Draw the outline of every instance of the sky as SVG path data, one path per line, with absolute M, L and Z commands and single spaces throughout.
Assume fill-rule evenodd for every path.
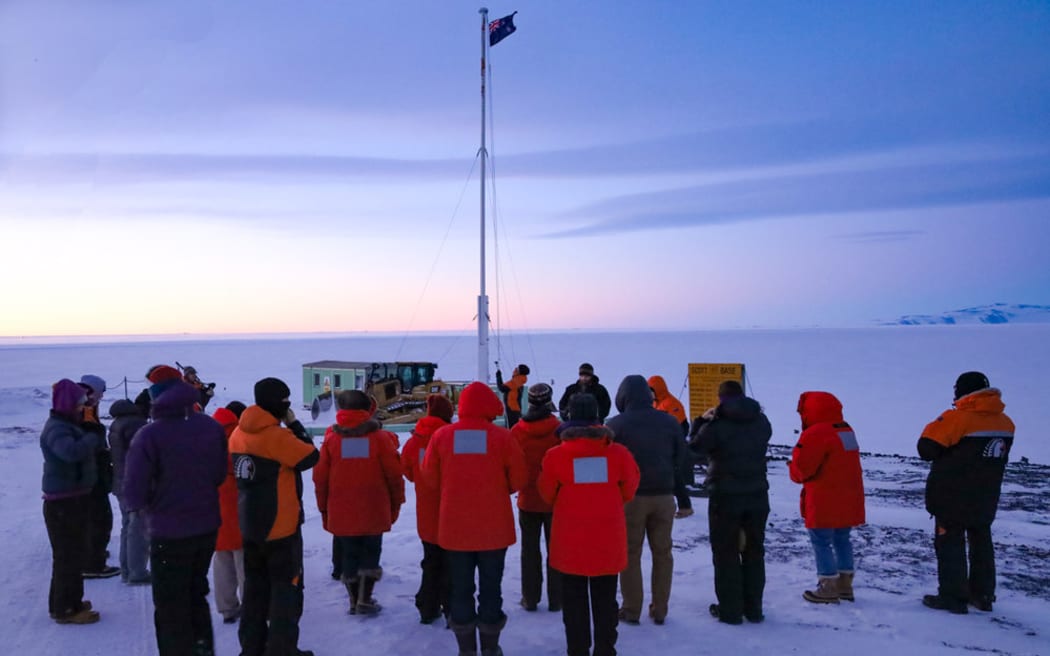
M 490 20 L 514 12 L 517 31 L 490 50 L 487 281 L 493 327 L 500 330 L 624 330 L 866 325 L 908 314 L 928 314 L 995 302 L 1050 304 L 1050 266 L 1050 5 L 1044 2 L 913 3 L 723 2 L 532 2 L 489 6 Z M 479 181 L 481 16 L 476 2 L 366 1 L 129 3 L 103 0 L 7 0 L 0 4 L 0 224 L 6 248 L 0 259 L 0 336 L 183 333 L 474 330 L 479 287 Z

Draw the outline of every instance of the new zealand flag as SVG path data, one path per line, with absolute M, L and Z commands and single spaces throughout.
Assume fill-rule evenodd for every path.
M 490 47 L 495 45 L 517 30 L 513 22 L 513 16 L 517 13 L 516 11 L 511 14 L 499 19 L 490 22 L 489 27 L 489 37 Z

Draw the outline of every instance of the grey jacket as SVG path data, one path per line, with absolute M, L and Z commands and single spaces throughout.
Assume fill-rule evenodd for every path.
M 89 494 L 97 480 L 97 473 L 95 453 L 98 445 L 98 437 L 93 433 L 83 430 L 75 420 L 53 411 L 45 424 L 40 436 L 40 446 L 44 457 L 42 484 L 44 499 L 52 500 Z

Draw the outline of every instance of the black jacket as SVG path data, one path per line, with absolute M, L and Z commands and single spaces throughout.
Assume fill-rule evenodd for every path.
M 608 421 L 607 425 L 613 432 L 615 441 L 624 445 L 633 455 L 642 473 L 637 496 L 671 495 L 680 481 L 685 450 L 679 423 L 670 415 L 653 407 L 653 396 L 646 379 L 639 375 L 628 375 L 622 382 L 616 394 L 616 406 L 620 413 Z
M 579 381 L 567 386 L 558 404 L 559 413 L 564 420 L 568 417 L 568 411 L 569 401 L 573 395 L 583 392 L 593 395 L 596 399 L 598 404 L 600 422 L 604 423 L 610 412 L 611 408 L 611 400 L 607 389 L 601 385 L 597 376 L 592 376 L 592 381 L 590 385 L 585 386 L 581 385 Z
M 756 400 L 746 397 L 740 397 L 720 404 L 716 410 L 714 419 L 710 421 L 697 420 L 698 427 L 688 446 L 695 454 L 708 457 L 709 463 L 706 487 L 710 490 L 711 497 L 721 496 L 759 494 L 768 491 L 766 455 L 771 435 L 771 426 Z
M 113 465 L 113 491 L 119 498 L 123 496 L 123 483 L 126 458 L 132 439 L 138 430 L 147 424 L 147 417 L 142 413 L 142 409 L 130 400 L 120 399 L 111 405 L 109 412 L 114 419 L 109 428 L 109 444 L 112 455 Z

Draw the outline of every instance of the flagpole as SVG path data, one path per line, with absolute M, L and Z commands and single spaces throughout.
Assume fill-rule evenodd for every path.
M 487 154 L 486 145 L 485 113 L 486 87 L 486 50 L 488 43 L 488 9 L 484 6 L 478 10 L 481 15 L 481 143 L 479 154 L 481 162 L 480 173 L 480 286 L 477 311 L 478 329 L 478 381 L 489 383 L 489 375 L 488 298 L 486 294 L 485 220 L 485 179 Z

